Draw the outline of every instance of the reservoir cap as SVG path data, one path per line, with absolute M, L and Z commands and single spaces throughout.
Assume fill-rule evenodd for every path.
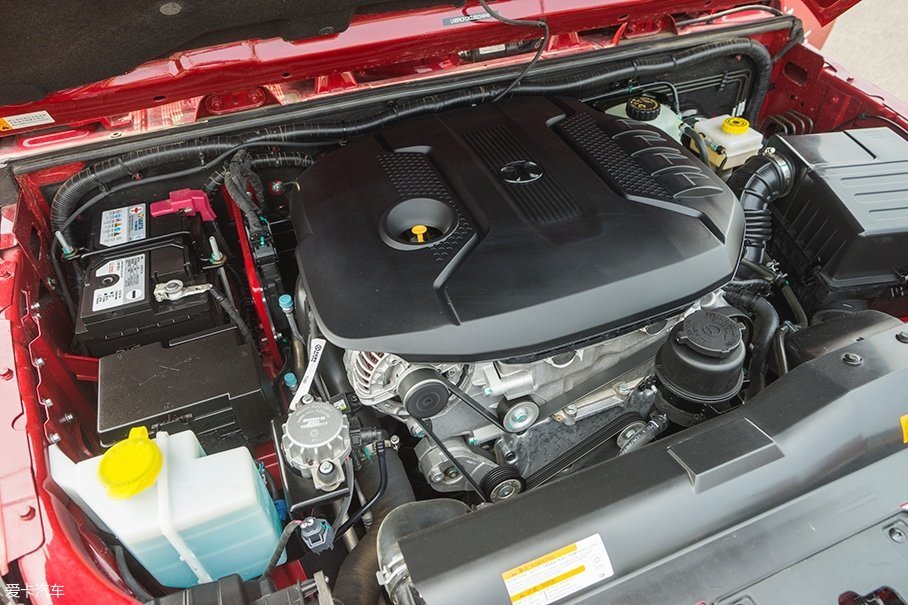
M 653 120 L 659 116 L 661 109 L 661 104 L 654 98 L 642 96 L 636 96 L 629 99 L 626 104 L 625 111 L 628 117 L 637 120 L 645 122 Z
M 145 490 L 153 485 L 162 467 L 163 458 L 160 450 L 156 443 L 150 439 L 147 428 L 141 425 L 131 429 L 128 438 L 115 444 L 102 456 L 98 469 L 99 480 L 106 487 L 110 498 L 123 499 L 131 497 Z

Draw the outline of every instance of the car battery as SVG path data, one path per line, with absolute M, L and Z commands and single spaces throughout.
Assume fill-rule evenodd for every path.
M 170 193 L 168 199 L 149 203 L 142 202 L 128 205 L 107 204 L 91 217 L 87 250 L 82 257 L 86 258 L 112 250 L 151 244 L 155 242 L 180 237 L 189 245 L 194 246 L 200 258 L 208 257 L 205 223 L 216 219 L 206 196 L 201 190 L 182 189 Z
M 222 326 L 205 332 L 182 337 L 164 344 L 154 343 L 102 357 L 99 362 L 98 401 L 98 433 L 103 445 L 109 446 L 126 437 L 132 427 L 144 426 L 152 433 L 162 429 L 171 433 L 190 428 L 199 438 L 207 452 L 253 442 L 269 435 L 269 421 L 277 413 L 269 382 L 263 375 L 258 355 L 251 343 L 240 343 L 234 326 Z
M 154 295 L 154 286 L 178 279 L 185 287 L 207 283 L 204 271 L 210 251 L 207 242 L 205 222 L 215 218 L 204 192 L 185 189 L 171 192 L 167 200 L 103 207 L 90 218 L 90 231 L 85 251 L 81 256 L 84 269 L 80 302 L 75 332 L 79 341 L 90 355 L 100 356 L 131 347 L 165 340 L 206 329 L 214 325 L 216 317 L 209 297 L 204 293 L 173 300 L 156 301 Z
M 210 297 L 203 292 L 174 300 L 155 300 L 154 286 L 178 279 L 185 286 L 206 284 L 207 280 L 195 253 L 179 235 L 140 246 L 94 256 L 84 273 L 81 297 L 75 331 L 77 338 L 91 356 L 101 356 L 132 347 L 167 340 L 213 327 L 217 317 Z

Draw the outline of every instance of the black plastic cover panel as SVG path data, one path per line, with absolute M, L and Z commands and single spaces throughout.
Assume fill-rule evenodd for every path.
M 522 98 L 403 121 L 323 158 L 302 177 L 299 198 L 293 205 L 293 220 L 299 241 L 297 256 L 307 294 L 324 334 L 337 345 L 349 349 L 393 352 L 412 360 L 473 360 L 532 355 L 612 334 L 679 308 L 730 279 L 736 267 L 743 240 L 743 215 L 735 198 L 720 179 L 666 134 L 642 123 L 603 114 L 575 100 Z
M 908 140 L 889 128 L 872 128 L 839 132 L 774 138 L 769 143 L 791 160 L 796 168 L 795 186 L 787 196 L 776 201 L 772 206 L 779 229 L 777 258 L 787 259 L 792 269 L 804 280 L 814 273 L 825 290 L 845 292 L 855 296 L 876 286 L 903 285 L 908 268 Z

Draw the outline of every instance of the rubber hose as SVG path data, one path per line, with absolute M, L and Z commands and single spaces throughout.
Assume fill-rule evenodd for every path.
M 252 332 L 240 315 L 238 311 L 222 293 L 213 287 L 207 291 L 222 308 L 227 315 L 234 323 L 237 327 L 244 340 L 248 344 L 255 344 L 255 339 Z
M 789 365 L 787 357 L 786 344 L 787 335 L 790 329 L 787 325 L 783 325 L 777 332 L 774 338 L 774 350 L 777 374 L 781 377 L 789 372 Z
M 54 231 L 59 230 L 77 207 L 79 202 L 92 191 L 151 167 L 189 160 L 195 160 L 223 153 L 241 144 L 262 141 L 273 141 L 345 139 L 381 128 L 391 123 L 410 117 L 493 101 L 509 85 L 499 84 L 491 86 L 479 86 L 469 89 L 402 102 L 370 116 L 350 121 L 291 125 L 262 129 L 248 136 L 222 137 L 198 140 L 141 150 L 100 162 L 77 173 L 60 187 L 51 204 L 51 223 Z M 727 55 L 741 55 L 750 58 L 756 66 L 756 81 L 744 115 L 754 123 L 770 86 L 771 58 L 764 46 L 747 38 L 742 38 L 702 45 L 661 58 L 639 59 L 560 80 L 538 84 L 520 83 L 511 94 L 563 94 L 593 86 L 632 78 L 663 75 L 679 69 Z M 72 231 L 67 228 L 63 234 L 69 239 Z
M 219 154 L 229 150 L 244 141 L 239 137 L 217 137 L 143 149 L 97 163 L 78 172 L 65 182 L 56 193 L 52 202 L 50 216 L 53 230 L 59 230 L 75 209 L 80 200 L 96 189 L 102 188 L 115 181 L 128 178 L 137 173 L 152 167 L 198 159 L 202 157 Z M 69 238 L 71 234 L 68 227 L 63 234 Z
M 694 128 L 689 125 L 685 124 L 682 129 L 682 132 L 694 143 L 697 148 L 698 155 L 700 159 L 706 166 L 710 166 L 710 161 L 708 148 L 704 139 L 698 134 Z
M 727 181 L 728 186 L 738 197 L 745 214 L 745 227 L 744 258 L 755 263 L 762 263 L 765 247 L 771 236 L 772 221 L 768 205 L 789 189 L 791 182 L 791 174 L 784 159 L 773 156 L 760 155 L 748 159 L 741 168 L 735 171 Z
M 668 419 L 666 415 L 662 414 L 657 414 L 651 418 L 649 422 L 641 429 L 632 435 L 620 450 L 618 454 L 620 456 L 641 448 L 652 441 L 662 432 L 668 427 Z
M 760 392 L 765 385 L 765 376 L 767 360 L 772 349 L 772 341 L 780 325 L 779 315 L 775 309 L 765 298 L 747 290 L 732 290 L 725 291 L 725 298 L 731 304 L 751 313 L 754 317 L 754 333 L 752 338 L 753 346 L 750 364 L 748 368 L 748 375 L 750 382 L 746 395 L 749 400 Z
M 345 559 L 337 575 L 333 593 L 335 600 L 345 605 L 373 604 L 377 602 L 381 591 L 376 579 L 378 569 L 377 534 L 382 521 L 392 510 L 403 504 L 414 501 L 414 495 L 405 470 L 396 452 L 389 447 L 385 454 L 387 477 L 387 484 L 384 495 L 372 506 L 373 521 L 371 527 L 360 540 L 358 544 Z M 380 480 L 378 465 L 375 459 L 363 466 L 356 476 L 365 494 L 374 493 L 378 488 Z
M 265 154 L 251 154 L 250 169 L 255 170 L 264 168 L 287 167 L 308 167 L 314 164 L 314 159 L 310 156 L 305 154 L 288 152 L 277 152 Z M 210 174 L 201 188 L 209 197 L 213 196 L 224 183 L 228 168 L 225 166 Z
M 581 74 L 556 84 L 521 84 L 514 91 L 523 94 L 546 94 L 570 92 L 606 83 L 650 76 L 661 76 L 692 65 L 729 55 L 740 55 L 748 57 L 754 62 L 756 69 L 756 81 L 744 114 L 745 118 L 755 123 L 770 85 L 772 60 L 766 48 L 762 44 L 746 38 L 707 44 L 673 54 L 667 57 L 643 58 L 609 67 L 603 70 Z

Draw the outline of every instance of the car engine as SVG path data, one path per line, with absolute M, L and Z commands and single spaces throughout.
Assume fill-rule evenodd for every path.
M 297 251 L 301 280 L 297 300 L 305 300 L 327 341 L 344 349 L 345 371 L 358 401 L 406 424 L 413 435 L 422 439 L 416 449 L 421 471 L 435 490 L 456 492 L 469 488 L 467 476 L 491 498 L 499 487 L 544 470 L 562 454 L 623 413 L 641 410 L 631 397 L 651 372 L 655 349 L 685 310 L 705 296 L 707 305 L 718 305 L 712 291 L 732 278 L 743 243 L 744 213 L 726 184 L 667 134 L 644 123 L 603 113 L 568 99 L 525 98 L 406 121 L 348 146 L 310 168 L 291 200 L 295 230 L 301 235 Z M 333 190 L 341 178 L 351 182 L 349 189 Z M 536 441 L 559 442 L 559 448 L 537 446 Z M 562 437 L 558 428 L 575 427 Z M 348 167 L 357 166 L 352 183 Z

